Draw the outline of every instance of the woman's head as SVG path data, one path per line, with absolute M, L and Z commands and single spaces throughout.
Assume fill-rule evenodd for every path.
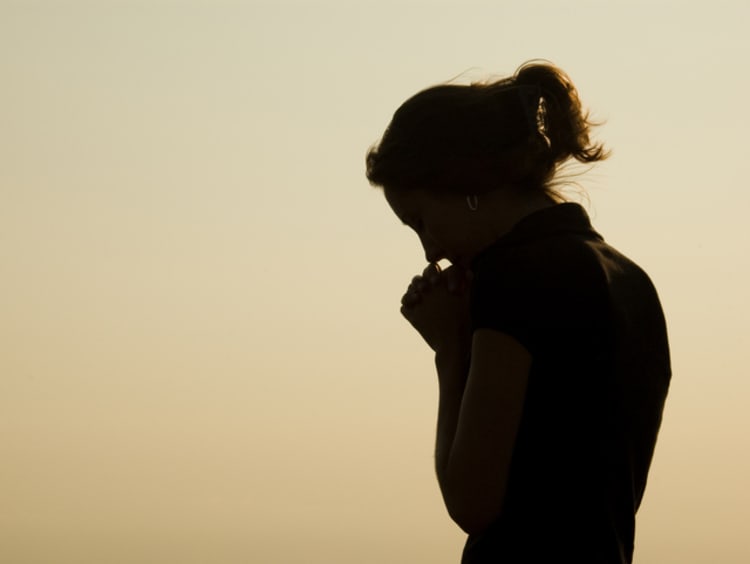
M 373 185 L 384 187 L 388 191 L 404 191 L 416 189 L 435 194 L 481 194 L 502 188 L 551 194 L 551 181 L 558 167 L 572 157 L 582 162 L 594 162 L 607 157 L 601 144 L 592 144 L 589 139 L 590 124 L 571 81 L 561 70 L 549 64 L 526 63 L 512 76 L 498 81 L 465 85 L 446 84 L 427 89 L 410 98 L 397 110 L 380 143 L 367 153 L 367 177 Z

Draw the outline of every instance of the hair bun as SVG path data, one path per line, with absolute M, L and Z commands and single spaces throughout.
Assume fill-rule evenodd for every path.
M 576 89 L 569 77 L 560 69 L 550 64 L 529 62 L 523 65 L 516 71 L 514 83 L 519 86 L 535 86 L 540 89 L 543 102 L 544 133 L 549 141 L 554 160 L 559 163 L 571 157 L 581 162 L 593 162 L 605 159 L 609 155 L 601 143 L 590 143 L 590 128 L 595 124 L 590 121 L 588 112 L 584 112 Z

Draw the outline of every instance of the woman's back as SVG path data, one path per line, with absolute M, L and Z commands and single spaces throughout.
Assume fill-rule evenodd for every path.
M 635 512 L 641 501 L 670 378 L 669 356 L 664 319 L 656 292 L 646 274 L 632 262 L 607 245 L 591 227 L 584 210 L 575 204 L 562 204 L 538 212 L 524 219 L 510 232 L 474 260 L 472 319 L 474 329 L 491 329 L 513 336 L 531 353 L 533 360 L 502 513 L 486 532 L 469 537 L 463 562 L 537 562 L 555 558 L 577 562 L 624 563 L 632 560 Z

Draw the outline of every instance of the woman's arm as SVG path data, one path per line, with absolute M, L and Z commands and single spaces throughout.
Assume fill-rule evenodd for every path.
M 527 350 L 514 338 L 506 334 L 487 329 L 470 332 L 468 280 L 470 274 L 451 267 L 442 273 L 431 264 L 421 275 L 414 278 L 402 300 L 401 312 L 434 351 L 440 391 L 436 445 L 436 467 L 439 484 L 448 512 L 460 527 L 470 533 L 481 532 L 501 513 L 512 455 L 523 407 L 531 358 Z
M 522 413 L 532 356 L 519 342 L 509 335 L 488 329 L 474 331 L 467 379 L 465 362 L 454 354 L 436 354 L 440 393 L 436 447 L 436 466 L 438 479 L 445 504 L 453 520 L 467 533 L 477 533 L 486 529 L 502 510 L 512 455 Z

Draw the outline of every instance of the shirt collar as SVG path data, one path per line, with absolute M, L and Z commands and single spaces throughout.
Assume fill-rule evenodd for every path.
M 530 241 L 565 234 L 570 234 L 600 240 L 604 239 L 593 229 L 588 215 L 582 206 L 576 203 L 567 202 L 554 205 L 534 212 L 522 218 L 505 234 L 489 247 L 477 255 L 472 262 L 472 266 L 476 267 L 491 251 L 501 248 L 506 248 Z

